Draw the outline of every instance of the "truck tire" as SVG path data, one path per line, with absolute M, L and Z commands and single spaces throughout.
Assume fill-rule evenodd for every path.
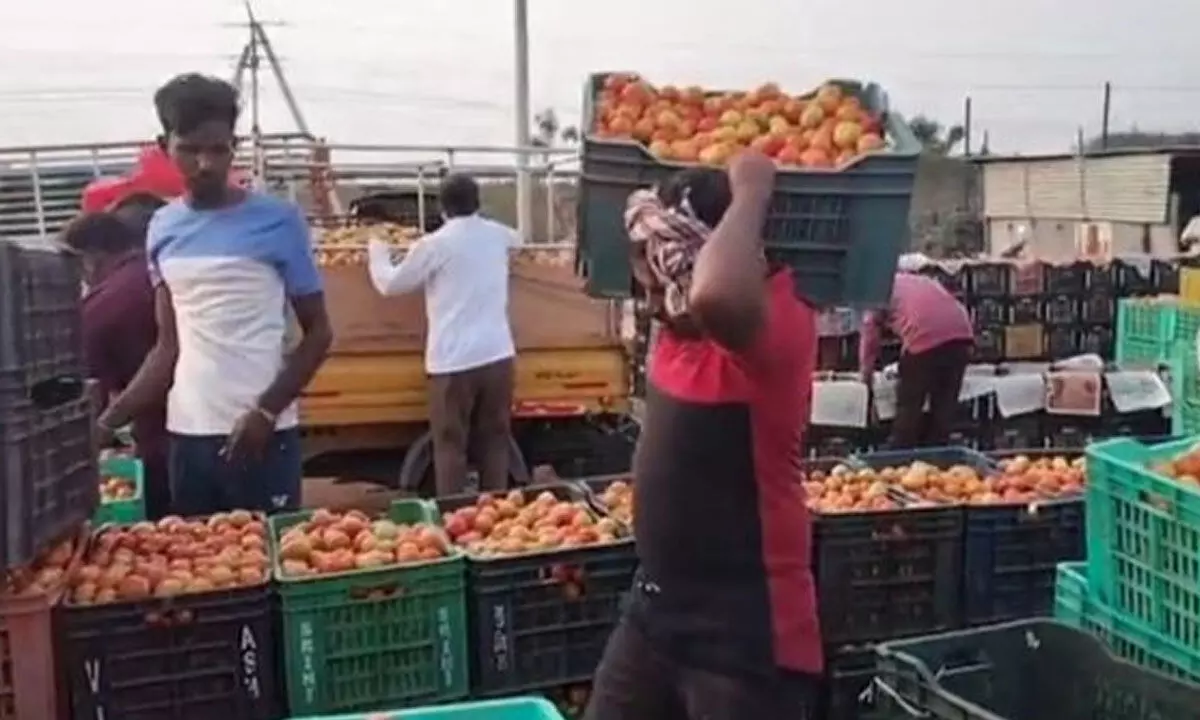
M 406 453 L 399 475 L 399 490 L 417 494 L 422 497 L 432 497 L 436 495 L 433 477 L 433 447 L 431 434 L 427 431 L 414 441 Z M 517 442 L 510 436 L 509 486 L 514 487 L 527 485 L 530 481 L 528 468 Z

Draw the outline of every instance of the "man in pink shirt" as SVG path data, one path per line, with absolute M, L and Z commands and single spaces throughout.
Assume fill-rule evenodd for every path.
M 898 449 L 920 446 L 940 446 L 948 442 L 963 378 L 974 340 L 973 328 L 966 309 L 933 278 L 902 271 L 896 274 L 890 303 L 888 309 L 866 313 L 862 327 L 859 352 L 860 368 L 864 381 L 870 383 L 878 355 L 881 330 L 886 325 L 900 340 L 902 345 L 891 446 Z M 924 406 L 928 399 L 930 410 L 928 421 L 924 415 Z

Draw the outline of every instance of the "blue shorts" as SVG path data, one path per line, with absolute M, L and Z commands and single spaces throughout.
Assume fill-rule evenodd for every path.
M 171 435 L 169 454 L 169 471 L 173 513 L 187 517 L 241 509 L 273 513 L 292 511 L 299 507 L 301 493 L 302 459 L 299 431 L 295 428 L 276 432 L 260 459 L 236 465 L 230 463 L 219 454 L 227 440 L 227 436 L 195 436 Z

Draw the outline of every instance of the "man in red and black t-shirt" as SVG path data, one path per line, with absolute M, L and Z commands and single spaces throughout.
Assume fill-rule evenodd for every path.
M 761 233 L 774 179 L 774 164 L 763 155 L 748 151 L 734 160 L 728 171 L 692 170 L 655 191 L 632 196 L 626 218 L 634 250 L 635 275 L 665 323 L 652 350 L 644 421 L 634 463 L 637 548 L 641 564 L 628 611 L 610 640 L 595 680 L 587 720 L 747 720 L 814 717 L 823 660 L 810 559 L 811 527 L 797 467 L 809 414 L 817 347 L 815 311 L 795 296 L 792 273 L 764 261 Z

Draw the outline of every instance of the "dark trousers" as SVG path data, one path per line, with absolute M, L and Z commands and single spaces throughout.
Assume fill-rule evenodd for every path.
M 819 720 L 822 681 L 818 676 L 781 671 L 770 677 L 739 677 L 686 667 L 668 659 L 655 649 L 633 622 L 626 618 L 621 621 L 611 636 L 595 676 L 590 701 L 583 720 Z
M 897 449 L 925 446 L 942 446 L 948 442 L 958 404 L 958 399 L 973 342 L 969 340 L 954 340 L 920 353 L 902 355 L 898 363 L 899 378 L 896 393 L 896 415 L 893 422 L 891 446 Z M 928 399 L 929 412 L 927 418 L 923 408 Z
M 514 382 L 514 362 L 510 358 L 477 368 L 455 373 L 431 375 L 429 379 L 431 432 L 433 443 L 436 490 L 438 496 L 457 494 L 465 491 L 469 457 L 473 455 L 479 472 L 481 489 L 491 491 L 507 488 L 509 473 L 511 410 Z
M 173 513 L 187 517 L 205 515 L 239 509 L 272 513 L 291 511 L 299 507 L 302 481 L 302 455 L 298 428 L 276 431 L 259 459 L 237 464 L 227 461 L 220 453 L 227 440 L 227 436 L 193 436 L 171 435 L 169 466 Z
M 168 452 L 161 450 L 153 453 L 139 453 L 139 458 L 143 464 L 144 482 L 144 495 L 147 519 L 155 521 L 171 513 L 171 493 L 169 479 L 169 471 Z

